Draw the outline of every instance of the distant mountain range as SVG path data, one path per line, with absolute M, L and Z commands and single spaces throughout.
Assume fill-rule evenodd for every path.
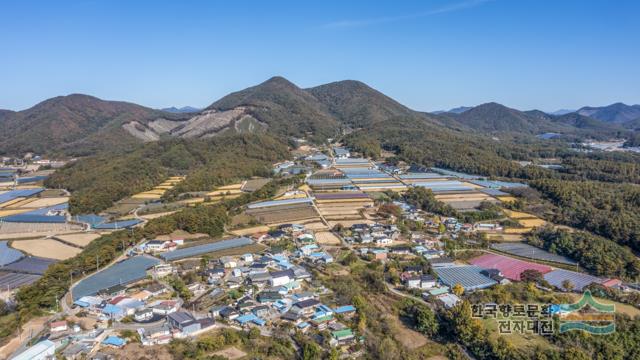
M 451 124 L 465 127 L 472 131 L 480 131 L 488 133 L 499 133 L 528 134 L 533 135 L 550 132 L 575 136 L 586 136 L 598 138 L 604 138 L 617 136 L 626 129 L 606 123 L 599 120 L 575 113 L 569 113 L 562 115 L 551 115 L 538 110 L 524 111 L 513 109 L 497 103 L 485 103 L 458 114 L 454 113 L 446 113 L 441 115 L 451 119 Z
M 549 112 L 550 115 L 554 115 L 558 116 L 563 115 L 570 113 L 575 112 L 575 110 L 564 109 L 560 109 L 553 112 Z
M 459 107 L 453 108 L 449 110 L 434 111 L 433 114 L 444 114 L 448 113 L 459 114 L 464 112 L 473 108 L 474 107 L 461 106 Z
M 574 112 L 555 115 L 536 110 L 521 111 L 496 103 L 488 103 L 473 107 L 460 107 L 436 114 L 414 111 L 361 82 L 350 80 L 335 82 L 311 88 L 303 89 L 281 77 L 274 77 L 258 85 L 229 94 L 201 110 L 190 107 L 155 110 L 131 103 L 103 100 L 90 96 L 77 94 L 52 98 L 23 111 L 0 110 L 0 153 L 18 155 L 28 151 L 39 153 L 60 153 L 77 156 L 85 155 L 107 150 L 125 150 L 143 142 L 157 141 L 165 137 L 204 138 L 226 133 L 267 132 L 283 137 L 306 137 L 317 141 L 338 135 L 342 129 L 368 128 L 384 122 L 399 124 L 408 121 L 418 121 L 437 129 L 448 129 L 475 134 L 515 134 L 534 135 L 549 132 L 572 136 L 603 138 L 626 135 L 640 126 L 640 106 L 619 104 L 599 108 L 587 107 Z
M 584 107 L 578 110 L 577 113 L 610 123 L 624 123 L 640 119 L 640 105 L 627 105 L 623 103 L 615 103 L 607 106 L 597 107 Z
M 200 111 L 202 109 L 190 106 L 185 106 L 180 108 L 174 107 L 162 108 L 161 110 L 166 112 L 175 113 L 195 113 Z

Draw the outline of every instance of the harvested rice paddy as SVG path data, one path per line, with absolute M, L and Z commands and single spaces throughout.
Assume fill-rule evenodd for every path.
M 63 204 L 68 202 L 69 198 L 67 197 L 48 197 L 50 198 L 28 199 L 29 200 L 34 200 L 27 203 L 20 205 L 20 207 L 25 208 L 40 208 Z
M 320 232 L 316 232 L 315 235 L 316 240 L 319 244 L 326 245 L 340 245 L 341 243 L 340 239 L 334 234 L 328 231 L 322 231 Z
M 237 236 L 243 236 L 250 235 L 262 232 L 266 232 L 270 230 L 268 226 L 255 226 L 257 227 L 252 227 L 248 228 L 233 230 L 229 232 Z
M 82 249 L 64 244 L 63 243 L 53 239 L 39 239 L 35 240 L 17 240 L 12 242 L 11 246 L 14 248 L 35 256 L 59 260 L 64 260 L 73 257 L 82 251 Z
M 538 218 L 532 218 L 530 219 L 518 219 L 517 222 L 523 226 L 526 227 L 535 227 L 542 226 L 546 224 L 546 221 L 543 220 Z
M 169 190 L 171 189 L 185 178 L 181 176 L 175 176 L 171 177 L 155 187 L 151 190 L 139 193 L 132 196 L 133 199 L 148 200 L 158 200 Z
M 54 237 L 61 240 L 81 247 L 85 247 L 92 241 L 96 239 L 102 235 L 93 233 L 80 233 L 76 234 L 59 235 Z
M 537 216 L 528 213 L 510 210 L 508 209 L 504 209 L 503 212 L 509 217 L 513 219 L 530 218 L 534 218 Z

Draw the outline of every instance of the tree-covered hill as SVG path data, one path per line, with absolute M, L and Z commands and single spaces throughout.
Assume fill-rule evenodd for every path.
M 247 107 L 250 114 L 258 120 L 268 124 L 270 132 L 281 135 L 303 137 L 308 133 L 320 139 L 335 136 L 339 125 L 337 120 L 327 112 L 327 108 L 312 95 L 282 77 L 274 77 L 260 84 L 228 95 L 213 103 L 205 110 L 229 110 L 239 107 Z
M 55 97 L 42 102 L 26 110 L 17 112 L 5 112 L 0 118 L 0 153 L 5 154 L 18 155 L 28 152 L 42 153 L 49 152 L 64 152 L 73 156 L 81 156 L 103 150 L 126 149 L 139 143 L 137 139 L 125 132 L 121 126 L 128 121 L 147 121 L 163 117 L 170 118 L 179 118 L 180 115 L 173 115 L 131 103 L 103 100 L 87 95 L 74 94 L 72 95 Z
M 46 182 L 46 186 L 54 188 L 65 188 L 71 191 L 70 209 L 74 214 L 83 213 L 96 213 L 108 208 L 116 201 L 136 193 L 149 190 L 171 175 L 184 174 L 188 176 L 181 187 L 189 191 L 210 190 L 217 185 L 253 176 L 266 176 L 270 174 L 272 162 L 285 159 L 289 156 L 286 145 L 270 136 L 246 135 L 223 136 L 204 140 L 171 139 L 146 144 L 132 152 L 115 156 L 108 154 L 89 157 L 76 161 L 57 171 Z

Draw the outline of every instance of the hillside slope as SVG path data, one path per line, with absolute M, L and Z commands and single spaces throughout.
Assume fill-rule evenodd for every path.
M 306 90 L 328 109 L 331 115 L 335 116 L 340 123 L 354 127 L 361 127 L 387 120 L 391 117 L 413 115 L 414 111 L 402 105 L 396 101 L 378 91 L 359 81 L 346 80 L 331 83 L 307 89 Z
M 56 97 L 42 102 L 26 110 L 17 112 L 3 112 L 0 123 L 0 153 L 11 154 L 21 154 L 29 151 L 39 153 L 60 151 L 73 155 L 84 155 L 110 148 L 125 148 L 137 143 L 136 139 L 122 129 L 120 125 L 132 121 L 138 121 L 143 122 L 172 115 L 131 103 L 112 101 L 106 101 L 87 95 L 74 94 L 72 95 Z
M 628 135 L 624 129 L 616 124 L 609 124 L 593 118 L 575 113 L 560 115 L 551 115 L 538 110 L 524 111 L 516 110 L 497 103 L 487 103 L 475 107 L 459 114 L 449 114 L 442 115 L 454 120 L 468 129 L 488 133 L 507 133 L 535 135 L 548 132 L 552 132 L 572 136 L 598 138 L 605 138 Z
M 312 95 L 282 77 L 274 77 L 260 84 L 228 95 L 210 105 L 206 110 L 227 111 L 239 108 L 245 109 L 246 113 L 268 126 L 270 132 L 283 135 L 296 136 L 303 136 L 310 133 L 314 137 L 320 138 L 334 136 L 339 125 L 338 121 L 330 115 L 327 108 Z
M 577 111 L 578 114 L 591 117 L 609 123 L 623 123 L 640 118 L 640 105 L 627 105 L 623 103 L 615 103 L 607 106 L 597 107 L 587 106 L 582 108 Z

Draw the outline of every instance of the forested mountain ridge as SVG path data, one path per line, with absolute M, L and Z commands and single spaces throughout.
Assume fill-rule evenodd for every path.
M 122 149 L 139 143 L 136 139 L 123 130 L 122 125 L 133 120 L 146 121 L 165 117 L 169 119 L 180 117 L 131 103 L 115 101 L 106 101 L 87 95 L 73 94 L 48 99 L 28 109 L 16 112 L 4 111 L 0 115 L 0 153 L 13 154 L 21 154 L 27 152 L 43 153 L 48 152 L 63 152 L 76 156 L 117 147 Z
M 208 139 L 169 139 L 148 143 L 131 152 L 115 157 L 108 154 L 88 157 L 72 163 L 57 171 L 45 181 L 46 186 L 53 188 L 65 188 L 73 192 L 69 208 L 73 214 L 97 213 L 109 207 L 116 201 L 136 193 L 148 190 L 170 176 L 180 174 L 189 176 L 179 186 L 185 191 L 211 190 L 215 186 L 224 184 L 229 181 L 244 179 L 254 176 L 271 176 L 271 163 L 289 158 L 287 145 L 269 135 L 239 134 Z
M 513 109 L 497 103 L 491 102 L 474 107 L 458 114 L 454 113 L 445 113 L 440 115 L 453 120 L 451 124 L 455 123 L 472 130 L 488 133 L 511 133 L 535 135 L 548 132 L 553 132 L 571 136 L 598 138 L 610 138 L 620 136 L 629 136 L 628 131 L 616 124 L 610 124 L 576 113 L 570 113 L 562 115 L 551 115 L 538 110 L 524 111 Z
M 246 109 L 247 113 L 258 120 L 267 124 L 270 132 L 285 135 L 302 137 L 306 134 L 311 134 L 319 139 L 334 136 L 339 125 L 338 121 L 330 115 L 327 108 L 311 94 L 282 77 L 274 77 L 258 85 L 240 91 L 234 92 L 218 100 L 204 110 L 229 111 L 241 107 Z
M 576 111 L 578 114 L 591 117 L 608 123 L 625 123 L 633 120 L 640 119 L 640 105 L 628 105 L 619 102 L 606 106 L 596 107 L 590 106 L 586 106 Z
M 206 138 L 228 133 L 261 133 L 266 131 L 280 138 L 300 137 L 319 142 L 338 135 L 342 129 L 364 128 L 389 121 L 402 122 L 410 118 L 439 127 L 438 131 L 452 130 L 470 134 L 478 134 L 531 136 L 546 132 L 554 132 L 572 137 L 602 139 L 616 137 L 631 138 L 634 126 L 624 127 L 617 123 L 608 123 L 577 113 L 556 116 L 537 111 L 524 112 L 496 103 L 489 103 L 459 111 L 436 114 L 415 111 L 361 82 L 352 80 L 339 81 L 304 89 L 281 77 L 273 77 L 265 82 L 224 96 L 202 111 L 191 113 L 172 113 L 148 108 L 131 103 L 101 100 L 91 96 L 75 94 L 46 100 L 27 110 L 17 112 L 0 110 L 0 154 L 20 155 L 26 152 L 51 153 L 81 156 L 99 153 L 105 150 L 130 150 L 144 142 L 157 141 L 165 137 Z
M 341 123 L 351 127 L 361 127 L 387 120 L 392 117 L 414 115 L 414 111 L 376 90 L 361 82 L 352 80 L 344 80 L 306 89 L 311 94 L 328 109 L 329 112 Z

